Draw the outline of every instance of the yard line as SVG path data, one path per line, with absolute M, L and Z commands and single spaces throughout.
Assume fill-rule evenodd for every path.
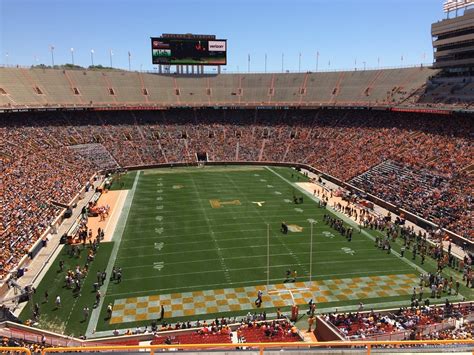
M 224 226 L 250 225 L 262 225 L 262 223 L 252 222 L 225 223 L 219 223 L 219 219 L 209 219 L 209 221 L 215 221 L 219 227 Z M 156 222 L 146 223 L 140 222 L 142 223 L 129 224 L 129 226 L 134 226 L 134 225 L 142 227 L 151 226 L 156 227 Z M 162 221 L 161 224 L 164 225 L 171 225 L 176 224 L 176 221 Z M 291 220 L 291 224 L 295 224 L 300 223 L 309 224 L 306 220 L 301 220 L 297 221 Z M 324 225 L 319 227 L 315 225 L 313 229 L 327 230 L 328 226 Z M 284 218 L 285 217 L 292 217 L 288 215 L 280 215 L 276 217 Z M 190 221 L 186 220 L 186 222 L 202 222 L 202 220 L 198 220 Z M 199 226 L 201 227 L 196 226 L 195 228 L 203 228 L 206 226 Z M 181 228 L 185 229 L 189 228 L 188 226 L 184 226 Z M 150 221 L 150 218 L 146 219 Z M 306 228 L 310 228 L 307 225 Z M 172 229 L 178 229 L 177 227 Z M 262 217 L 257 217 L 260 218 Z M 306 226 L 301 226 L 304 227 Z
M 171 277 L 191 275 L 201 275 L 204 273 L 221 273 L 223 270 L 219 270 L 214 269 L 214 270 L 197 271 L 182 273 L 178 273 L 166 274 L 164 273 L 159 275 L 147 276 L 140 275 L 139 277 L 122 278 L 122 281 L 126 282 L 135 280 L 156 279 Z M 239 271 L 250 270 L 265 269 L 268 267 L 265 265 L 263 266 L 257 266 L 240 268 L 228 269 L 228 271 Z M 284 267 L 287 268 L 289 264 L 277 264 L 275 265 L 270 265 L 270 268 L 280 268 Z M 336 261 L 332 263 L 347 263 L 346 259 L 340 261 Z M 365 258 L 357 261 L 366 261 L 367 259 Z M 405 271 L 408 269 L 404 269 Z M 304 273 L 307 274 L 309 273 Z
M 219 242 L 235 241 L 248 240 L 256 239 L 257 240 L 262 239 L 263 241 L 264 237 L 263 235 L 258 237 L 254 236 L 252 237 L 248 237 L 226 238 L 220 238 Z M 177 245 L 202 244 L 206 242 L 211 242 L 209 241 L 204 241 L 202 239 L 192 242 L 188 241 L 182 242 L 166 242 L 167 247 Z M 343 239 L 337 239 L 339 240 L 332 241 L 330 240 L 318 242 L 313 242 L 313 244 L 322 244 L 320 245 L 329 244 L 339 244 L 345 240 Z M 147 249 L 151 247 L 150 243 L 145 245 L 128 247 L 122 247 L 121 250 L 140 249 L 146 248 Z M 311 242 L 301 242 L 299 243 L 293 243 L 293 245 L 309 245 Z M 350 243 L 367 243 L 367 241 L 363 240 L 354 240 Z M 267 243 L 263 244 L 252 244 L 252 246 L 266 246 Z M 134 241 L 135 240 L 130 240 L 130 242 Z M 373 251 L 373 248 L 369 249 Z M 362 248 L 357 250 L 363 250 Z
M 169 252 L 161 253 L 160 251 L 159 256 L 170 255 L 182 254 L 187 253 L 191 253 L 208 252 L 215 251 L 219 254 L 218 250 L 227 250 L 244 249 L 249 247 L 247 246 L 240 246 L 236 247 L 224 248 L 214 247 L 216 248 L 202 249 L 182 250 L 174 252 Z M 117 260 L 138 258 L 135 254 L 134 256 L 130 256 L 118 257 Z M 158 254 L 154 253 L 156 254 L 145 255 L 141 255 L 141 257 L 155 255 L 155 256 Z M 219 258 L 222 259 L 222 255 L 220 255 Z
M 188 221 L 203 221 L 195 218 L 186 218 L 188 217 L 196 217 L 196 213 L 180 213 L 181 209 L 169 210 L 168 208 L 165 212 L 165 205 L 159 213 L 166 214 L 175 215 L 179 213 L 179 216 L 186 219 Z M 217 214 L 217 208 L 216 210 L 215 218 L 210 217 L 209 219 L 212 220 L 232 219 L 236 212 L 235 210 L 229 209 L 225 213 L 224 209 L 219 209 Z M 321 214 L 314 213 L 314 211 L 309 211 L 301 213 L 295 212 L 291 214 L 266 214 L 266 216 L 270 218 L 273 217 L 287 216 L 301 218 L 301 216 L 309 214 L 313 216 L 322 216 L 322 212 Z M 156 204 L 151 204 L 145 208 L 142 213 L 143 217 L 138 217 L 137 220 L 140 221 L 144 221 L 149 220 L 149 216 L 151 216 L 154 214 L 149 210 Z M 271 207 L 266 204 L 264 208 L 260 208 L 262 212 L 268 212 L 269 210 L 276 211 L 281 211 L 282 207 L 280 201 L 278 206 Z M 244 219 L 256 219 L 259 217 L 253 216 L 249 216 Z
M 206 252 L 215 251 L 215 248 L 208 248 L 206 249 L 202 249 L 182 250 L 175 252 L 169 252 L 159 253 L 160 256 L 167 255 L 171 255 L 187 253 Z M 219 255 L 219 250 L 225 251 L 226 250 L 244 249 L 249 248 L 248 245 L 242 245 L 242 246 L 222 248 L 218 247 L 217 251 Z M 294 253 L 288 246 L 282 244 L 286 243 L 281 242 L 278 244 L 269 244 L 274 247 L 279 246 L 283 246 L 288 250 L 289 254 Z M 132 256 L 121 256 L 116 258 L 117 260 L 137 258 L 136 254 Z M 299 243 L 294 243 L 291 245 L 310 245 L 310 242 L 301 242 Z M 332 242 L 313 242 L 313 244 L 328 244 Z M 266 246 L 266 243 L 261 245 L 255 245 L 249 246 L 252 247 L 257 247 Z M 143 256 L 147 256 L 156 255 L 158 254 L 152 254 L 148 255 L 140 255 Z M 126 248 L 123 249 L 126 250 Z
M 182 250 L 174 252 L 170 252 L 155 254 L 157 253 L 149 254 L 142 254 L 138 257 L 158 256 L 157 255 L 161 256 L 166 255 L 173 255 L 186 253 L 207 252 L 216 250 L 213 248 L 208 249 L 204 249 L 196 250 L 197 249 L 189 250 Z M 264 247 L 268 244 L 256 244 L 249 246 L 248 245 L 235 247 L 220 248 L 221 251 L 250 248 L 259 248 Z M 137 255 L 128 255 L 129 253 L 126 254 L 129 256 L 120 256 L 116 258 L 116 260 L 131 259 L 137 258 Z M 335 252 L 342 252 L 338 249 L 334 250 L 325 250 L 319 251 L 317 250 L 313 252 L 317 254 L 320 252 L 322 253 Z M 270 244 L 270 247 L 284 247 L 288 252 L 288 248 L 280 244 Z M 311 244 L 308 242 L 302 242 L 300 243 L 295 243 L 292 245 L 303 245 L 308 246 Z M 124 250 L 128 250 L 131 248 L 120 248 Z M 373 249 L 357 249 L 360 250 L 374 250 Z M 150 249 L 151 246 L 147 246 L 146 249 Z M 292 254 L 290 250 L 287 255 Z M 326 242 L 328 244 L 335 242 Z M 316 244 L 314 241 L 312 245 Z M 324 242 L 318 244 L 325 244 Z M 304 253 L 303 251 L 298 253 Z
M 162 288 L 150 290 L 142 291 L 136 291 L 120 293 L 111 293 L 107 295 L 109 297 L 118 298 L 118 296 L 124 296 L 126 297 L 132 294 L 140 294 L 144 295 L 150 293 L 155 293 L 164 294 L 163 290 L 164 291 L 170 291 L 174 293 L 180 292 L 181 290 L 186 291 L 195 289 L 196 290 L 204 290 L 205 287 L 211 288 L 215 288 L 220 286 L 224 287 L 230 285 L 242 285 L 242 287 L 256 285 L 263 285 L 267 282 L 267 278 L 250 281 L 236 282 L 208 284 L 193 286 L 174 287 L 168 288 Z M 380 275 L 380 271 L 365 271 L 363 272 L 346 272 L 342 273 L 322 274 L 317 275 L 318 279 L 314 279 L 314 277 L 312 281 L 324 280 L 330 277 L 336 276 L 357 275 L 361 277 L 375 274 Z M 390 270 L 390 274 L 402 273 L 406 273 L 408 269 L 397 269 L 393 270 Z M 271 278 L 270 281 L 273 282 L 282 283 L 285 278 Z
M 174 262 L 166 262 L 166 266 L 173 265 L 177 265 L 189 263 L 207 262 L 212 261 L 218 261 L 222 259 L 216 258 L 214 259 L 210 259 L 190 260 Z M 347 263 L 347 260 L 324 260 L 326 261 L 313 262 L 313 264 L 319 264 L 323 265 L 328 264 L 334 264 Z M 225 260 L 237 260 L 242 259 L 261 258 L 266 257 L 266 253 L 265 255 L 261 255 L 243 256 L 231 258 L 222 258 Z M 142 265 L 131 266 L 127 266 L 127 270 L 130 269 L 138 269 L 143 268 L 150 269 L 150 267 L 153 267 L 153 264 L 140 264 Z M 368 260 L 371 262 L 386 261 L 386 258 L 375 258 Z M 271 254 L 270 257 L 277 256 L 291 256 L 287 253 L 282 253 L 278 254 Z M 266 268 L 266 264 L 265 266 L 258 266 L 245 268 L 245 270 L 250 269 L 255 269 Z M 352 259 L 349 261 L 356 262 L 367 261 L 367 257 L 362 259 Z M 164 273 L 160 276 L 169 276 L 169 274 Z M 240 270 L 242 269 L 229 269 L 229 271 Z M 309 263 L 301 263 L 299 264 L 309 265 Z M 302 254 L 309 254 L 309 252 L 301 253 Z M 176 276 L 177 274 L 171 275 Z M 207 272 L 206 270 L 202 272 Z M 200 273 L 199 271 L 195 273 Z M 129 280 L 133 278 L 127 279 Z
M 176 215 L 178 212 L 181 217 L 195 217 L 195 213 L 182 213 L 182 209 L 171 209 L 166 206 L 159 212 L 163 214 L 167 214 Z M 133 219 L 140 220 L 148 220 L 147 214 L 152 216 L 152 213 L 149 213 L 150 209 L 154 207 L 156 201 L 153 202 L 142 206 L 142 208 L 133 209 L 138 211 L 143 210 L 143 214 L 146 217 L 138 217 Z M 262 209 L 262 211 L 274 210 L 278 211 L 281 210 L 281 201 L 275 201 L 278 205 L 274 206 L 267 200 L 265 205 Z M 220 216 L 231 215 L 235 215 L 235 211 L 231 209 L 227 209 L 223 208 L 221 209 L 216 209 L 216 213 Z M 308 211 L 312 214 L 316 214 L 315 211 Z M 280 216 L 280 214 L 272 216 L 274 217 Z M 296 215 L 294 212 L 291 216 Z
M 228 199 L 238 199 L 240 196 L 232 195 L 227 195 L 224 193 L 216 193 L 216 196 L 212 197 L 197 198 L 185 197 L 179 197 L 166 194 L 149 192 L 145 197 L 141 197 L 140 200 L 145 204 L 151 204 L 156 201 L 156 197 L 171 198 L 175 201 L 187 203 L 196 202 L 192 204 L 198 205 L 200 201 L 201 202 L 209 202 L 209 199 L 217 199 L 221 200 Z M 247 195 L 258 196 L 264 196 L 268 201 L 272 201 L 283 200 L 289 197 L 285 197 L 282 195 L 269 195 L 269 192 L 266 192 L 266 194 L 262 194 L 260 189 L 260 193 L 251 191 L 252 190 L 247 189 Z M 293 205 L 293 202 L 289 203 Z M 227 187 L 227 191 L 229 190 Z
M 138 171 L 135 176 L 134 182 L 132 188 L 127 196 L 121 212 L 120 218 L 115 229 L 114 234 L 112 239 L 114 242 L 113 248 L 107 265 L 106 270 L 107 275 L 111 275 L 112 271 L 120 246 L 123 234 L 129 214 L 133 200 L 138 181 L 140 177 L 141 171 Z M 101 297 L 99 304 L 96 308 L 92 310 L 90 319 L 87 328 L 86 332 L 86 336 L 90 336 L 96 329 L 100 314 L 104 301 L 105 297 Z M 110 276 L 106 278 L 104 284 L 104 288 L 107 292 L 108 287 L 110 278 Z
M 189 233 L 184 235 L 180 235 L 164 236 L 159 236 L 145 237 L 137 238 L 133 237 L 133 239 L 125 240 L 125 242 L 128 242 L 140 240 L 156 240 L 161 238 L 162 239 L 174 239 L 184 237 L 189 237 Z M 193 233 L 192 236 L 209 236 L 209 232 L 205 232 L 203 233 Z M 215 234 L 231 234 L 236 232 L 222 231 L 216 231 Z M 242 230 L 240 231 L 247 232 L 254 232 L 257 230 L 255 229 L 248 229 L 246 230 Z

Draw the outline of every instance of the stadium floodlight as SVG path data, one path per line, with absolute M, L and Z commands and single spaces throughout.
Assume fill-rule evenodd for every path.
M 109 50 L 110 63 L 110 67 L 113 68 L 113 63 L 112 58 L 114 54 L 112 49 Z
M 70 49 L 71 53 L 71 58 L 73 66 L 74 64 L 74 48 L 71 47 Z
M 474 0 L 446 0 L 443 4 L 443 8 L 444 12 L 448 14 L 452 11 L 456 11 L 456 16 L 458 10 L 474 5 Z
M 94 66 L 94 49 L 91 49 L 91 65 Z
M 54 51 L 55 47 L 52 45 L 50 45 L 51 58 L 52 62 L 52 67 L 54 67 Z

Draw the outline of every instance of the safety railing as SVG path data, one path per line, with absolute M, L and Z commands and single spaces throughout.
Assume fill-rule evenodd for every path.
M 0 347 L 0 353 L 24 353 L 27 355 L 31 355 L 31 351 L 27 348 L 23 347 Z
M 267 350 L 283 349 L 290 350 L 294 349 L 299 351 L 304 350 L 312 350 L 328 348 L 365 350 L 368 355 L 375 349 L 410 349 L 415 350 L 420 347 L 433 346 L 429 349 L 436 353 L 436 347 L 450 347 L 450 352 L 456 349 L 452 346 L 460 346 L 459 350 L 464 352 L 468 351 L 473 353 L 474 347 L 474 340 L 470 339 L 462 340 L 428 340 L 406 341 L 371 341 L 333 342 L 290 343 L 243 343 L 197 344 L 146 345 L 130 346 L 95 346 L 73 347 L 46 348 L 42 350 L 42 355 L 50 353 L 75 352 L 89 352 L 132 351 L 148 352 L 152 355 L 157 351 L 170 350 L 202 351 L 209 350 L 238 350 L 240 347 L 249 350 L 255 349 L 261 355 Z

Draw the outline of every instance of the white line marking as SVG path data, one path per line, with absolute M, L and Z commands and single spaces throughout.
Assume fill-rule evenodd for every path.
M 158 262 L 154 262 L 153 267 L 153 268 L 159 270 L 157 271 L 161 271 L 164 267 L 164 262 L 162 261 Z
M 120 218 L 114 232 L 113 238 L 114 242 L 113 248 L 106 269 L 107 275 L 111 275 L 113 266 L 114 266 L 120 246 L 124 230 L 126 225 L 136 189 L 142 171 L 138 171 L 136 174 L 133 185 L 128 194 L 122 209 Z M 106 294 L 103 294 L 97 308 L 92 310 L 91 315 L 86 332 L 86 336 L 92 335 L 95 331 Z M 110 278 L 107 276 L 102 289 L 107 293 Z

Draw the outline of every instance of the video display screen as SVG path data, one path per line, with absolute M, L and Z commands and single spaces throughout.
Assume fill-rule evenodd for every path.
M 163 38 L 151 38 L 152 50 L 152 60 L 153 64 L 172 65 L 227 65 L 226 47 L 227 40 L 203 40 L 199 39 Z

